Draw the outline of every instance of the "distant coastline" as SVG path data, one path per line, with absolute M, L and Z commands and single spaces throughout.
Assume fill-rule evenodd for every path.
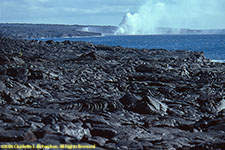
M 0 23 L 0 36 L 14 37 L 26 39 L 35 39 L 56 38 L 66 38 L 87 37 L 105 36 L 110 35 L 134 35 L 132 34 L 120 34 L 117 32 L 119 28 L 120 27 L 107 25 L 102 26 L 96 25 L 75 25 L 53 24 L 45 24 L 13 23 Z M 225 29 L 209 29 L 205 30 L 183 29 L 178 29 L 162 27 L 158 27 L 160 28 L 157 28 L 157 33 L 151 34 L 148 33 L 144 34 L 144 33 L 139 35 L 185 35 L 214 34 L 225 34 Z
M 86 25 L 73 25 L 53 24 L 30 24 L 10 23 L 0 23 L 0 35 L 4 36 L 13 37 L 17 37 L 25 39 L 40 38 L 66 37 L 70 38 L 73 37 L 92 36 L 100 36 L 104 34 L 113 34 L 117 28 L 118 27 L 112 26 L 106 26 Z

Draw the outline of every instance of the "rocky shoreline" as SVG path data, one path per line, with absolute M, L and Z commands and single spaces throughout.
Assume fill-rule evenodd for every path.
M 170 51 L 162 49 L 135 49 L 119 47 L 111 47 L 83 42 L 75 42 L 67 41 L 61 42 L 11 39 L 1 37 L 0 43 L 0 144 L 41 144 L 50 145 L 71 144 L 96 145 L 98 150 L 109 149 L 125 150 L 131 149 L 225 149 L 225 92 L 225 64 L 213 62 L 205 58 L 203 52 L 179 51 Z

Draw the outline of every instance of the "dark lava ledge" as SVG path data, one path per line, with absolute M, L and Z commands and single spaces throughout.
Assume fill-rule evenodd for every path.
M 73 144 L 95 144 L 98 150 L 109 149 L 122 150 L 133 149 L 131 150 L 165 149 L 225 149 L 225 92 L 225 64 L 212 62 L 204 57 L 202 52 L 157 50 L 137 49 L 104 46 L 83 42 L 30 41 L 6 38 L 0 38 L 0 138 L 0 144 L 42 144 L 46 145 Z

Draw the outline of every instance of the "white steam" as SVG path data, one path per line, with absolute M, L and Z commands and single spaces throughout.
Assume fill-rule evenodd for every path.
M 116 30 L 116 34 L 155 34 L 164 32 L 168 32 L 179 33 L 181 28 L 198 29 L 218 29 L 225 28 L 225 0 L 146 0 L 144 4 L 139 9 L 136 13 L 132 13 L 128 12 L 124 17 L 117 31 Z

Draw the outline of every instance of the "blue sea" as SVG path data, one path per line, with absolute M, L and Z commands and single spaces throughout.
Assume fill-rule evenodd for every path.
M 145 48 L 149 49 L 156 48 L 172 50 L 182 50 L 199 51 L 203 51 L 206 57 L 213 60 L 223 62 L 225 62 L 225 35 L 130 35 L 128 36 L 110 36 L 92 37 L 88 37 L 66 38 L 53 38 L 43 39 L 45 40 L 49 40 L 62 41 L 66 40 L 77 41 L 82 41 L 91 42 L 95 44 L 100 44 L 112 46 L 120 46 L 133 48 L 137 48 L 141 49 Z

